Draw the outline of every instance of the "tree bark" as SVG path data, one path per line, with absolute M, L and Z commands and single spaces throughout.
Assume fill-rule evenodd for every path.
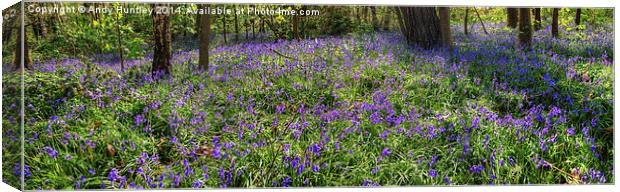
M 507 8 L 507 26 L 513 28 L 517 28 L 517 25 L 519 20 L 518 13 L 518 9 L 516 8 Z
M 377 18 L 376 7 L 374 6 L 370 6 L 371 13 L 372 19 L 372 25 L 374 30 L 378 29 L 378 27 L 379 23 Z
M 404 36 L 406 37 L 408 43 L 412 45 L 416 45 L 421 47 L 425 49 L 430 49 L 437 46 L 441 45 L 441 33 L 439 25 L 439 19 L 436 13 L 436 9 L 433 7 L 399 7 L 402 23 Z
M 227 41 L 227 34 L 226 19 L 226 13 L 225 13 L 223 15 L 222 13 L 222 18 L 223 32 L 223 36 L 224 42 L 226 45 Z M 225 9 L 226 9 L 225 5 L 224 8 Z
M 552 19 L 552 37 L 557 38 L 559 33 L 558 32 L 558 24 L 559 8 L 553 8 Z
M 199 60 L 199 68 L 202 70 L 208 70 L 209 66 L 209 48 L 210 26 L 210 15 L 208 14 L 202 14 L 200 17 L 200 39 Z M 207 9 L 208 5 L 204 5 L 202 8 Z M 247 33 L 246 34 L 246 40 L 247 38 Z M 246 31 L 247 32 L 247 28 Z
M 354 7 L 353 9 L 355 10 L 355 14 L 357 25 L 361 25 L 362 21 L 361 20 L 361 9 L 363 8 L 359 7 Z
M 123 71 L 125 67 L 124 66 L 123 50 L 122 43 L 122 34 L 120 28 L 120 26 L 119 13 L 116 13 L 116 28 L 118 36 L 118 46 L 117 44 L 118 48 L 120 61 L 121 68 L 121 71 Z
M 387 31 L 388 30 L 390 29 L 390 18 L 391 14 L 389 14 L 389 12 L 388 8 L 385 8 L 385 12 L 383 18 L 383 30 Z
M 172 56 L 171 49 L 171 44 L 170 21 L 170 15 L 166 13 L 156 13 L 155 10 L 152 14 L 154 30 L 154 50 L 152 68 L 152 74 L 155 75 L 159 74 L 162 75 L 167 75 L 172 72 L 171 57 Z M 161 4 L 154 4 L 153 7 L 168 6 Z
M 449 8 L 447 7 L 440 7 L 439 10 L 440 20 L 440 24 L 442 39 L 443 46 L 450 47 L 452 43 L 451 33 L 450 26 L 450 15 Z
M 369 16 L 368 11 L 369 8 L 367 6 L 363 6 L 362 9 L 362 16 L 364 20 L 368 23 L 369 23 L 368 20 L 369 22 L 368 14 Z
M 239 30 L 238 21 L 238 17 L 236 13 L 236 6 L 234 6 L 234 20 L 235 36 L 235 41 L 239 41 Z
M 246 16 L 244 20 L 244 24 L 245 36 L 246 41 L 249 37 L 249 31 L 248 33 L 249 26 L 249 22 L 247 16 Z
M 255 19 L 253 19 L 255 18 L 251 19 L 252 35 L 252 38 L 255 39 L 256 37 L 255 23 Z M 261 28 L 259 31 L 262 30 Z
M 470 34 L 468 32 L 468 26 L 469 12 L 469 8 L 467 7 L 465 7 L 465 11 L 464 26 L 464 34 L 466 35 Z
M 581 14 L 582 10 L 581 8 L 577 8 L 576 11 L 575 21 L 573 22 L 575 22 L 575 26 L 579 26 L 581 23 Z
M 535 8 L 533 9 L 534 15 L 534 30 L 537 31 L 541 29 L 541 8 Z
M 293 15 L 292 21 L 293 35 L 293 39 L 298 39 L 300 38 L 299 33 L 299 17 L 297 15 Z
M 17 33 L 14 62 L 15 69 L 22 70 L 22 52 L 24 61 L 23 64 L 24 69 L 30 69 L 31 64 L 32 62 L 27 35 L 28 35 L 26 26 L 28 15 L 22 19 L 22 13 L 17 11 L 15 26 L 18 32 Z M 23 50 L 21 49 L 23 45 Z M 22 37 L 23 34 L 23 39 Z
M 523 48 L 528 49 L 531 47 L 532 39 L 532 30 L 531 21 L 530 8 L 519 8 L 519 33 L 518 37 L 519 41 L 519 46 Z

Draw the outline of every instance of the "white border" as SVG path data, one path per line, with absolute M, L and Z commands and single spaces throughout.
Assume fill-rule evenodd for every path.
M 517 2 L 506 0 L 475 0 L 471 1 L 455 0 L 375 0 L 342 0 L 338 1 L 330 0 L 235 0 L 231 1 L 221 0 L 148 0 L 144 1 L 136 0 L 125 0 L 128 2 L 199 2 L 222 3 L 249 3 L 288 4 L 322 4 L 345 5 L 423 5 L 476 6 L 515 6 L 530 7 L 534 6 L 551 7 L 598 7 L 617 8 L 618 3 L 614 0 L 524 0 Z M 435 191 L 439 192 L 448 191 L 492 191 L 513 192 L 548 191 L 585 192 L 594 191 L 596 192 L 619 191 L 616 183 L 611 185 L 547 185 L 525 186 L 469 186 L 447 187 L 435 187 L 427 186 L 368 188 L 294 188 L 284 189 L 280 188 L 274 189 L 267 188 L 255 189 L 220 189 L 198 190 L 149 190 L 152 191 L 174 192 L 187 191 L 261 191 L 310 191 L 333 192 L 334 190 L 341 191 L 369 191 L 373 192 L 382 191 Z M 620 93 L 618 85 L 614 79 L 614 120 L 618 119 L 619 105 L 616 99 Z M 3 9 L 18 2 L 17 0 L 1 0 L 0 7 Z M 0 191 L 19 191 L 17 190 L 0 181 Z M 618 174 L 618 151 L 614 151 L 614 175 Z M 617 58 L 619 52 L 617 46 L 619 42 L 614 33 L 614 54 Z M 614 10 L 614 26 L 618 26 L 619 22 L 618 17 L 618 11 Z M 614 60 L 614 77 L 620 70 Z M 618 124 L 614 124 L 614 137 L 618 135 Z M 613 145 L 617 148 L 619 141 L 616 137 Z M 0 80 L 0 91 L 3 83 Z M 0 169 L 0 179 L 2 174 L 2 169 Z M 617 182 L 619 178 L 614 178 L 615 182 Z M 67 1 L 80 1 L 78 0 L 64 0 Z M 2 19 L 0 19 L 0 27 L 2 23 Z M 2 105 L 2 101 L 0 101 L 0 109 Z M 3 77 L 0 72 L 0 79 Z M 1 142 L 0 144 L 0 154 L 1 152 Z M 0 51 L 2 46 L 0 43 Z

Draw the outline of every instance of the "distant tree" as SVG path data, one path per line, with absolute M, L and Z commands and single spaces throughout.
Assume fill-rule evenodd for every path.
M 518 36 L 519 42 L 519 46 L 528 49 L 531 47 L 532 41 L 532 30 L 531 21 L 530 8 L 519 8 L 519 32 Z
M 517 25 L 519 20 L 518 13 L 518 9 L 516 8 L 507 8 L 507 26 L 513 28 L 517 28 Z
M 357 6 L 353 8 L 355 10 L 355 14 L 357 25 L 361 25 L 362 21 L 361 16 L 361 14 L 363 7 Z
M 558 36 L 558 24 L 559 8 L 553 8 L 552 17 L 552 27 L 551 25 L 552 33 L 552 37 L 557 38 Z
M 252 34 L 252 38 L 255 39 L 256 37 L 255 22 L 256 22 L 255 18 L 253 18 L 249 21 L 251 22 Z M 263 29 L 259 29 L 259 33 L 260 31 L 261 30 Z
M 448 7 L 439 7 L 440 23 L 441 32 L 442 38 L 442 42 L 443 46 L 451 46 L 452 42 L 450 27 L 450 11 Z
M 377 14 L 376 7 L 374 6 L 370 6 L 371 13 L 372 17 L 372 25 L 374 30 L 378 29 L 379 22 L 377 18 Z
M 464 34 L 467 35 L 468 35 L 468 27 L 469 11 L 469 7 L 465 7 L 464 25 Z
M 576 11 L 575 21 L 574 21 L 576 26 L 580 25 L 581 23 L 581 14 L 582 10 L 581 8 L 577 8 Z
M 245 17 L 244 18 L 244 23 L 245 37 L 246 41 L 249 37 L 249 20 L 247 16 Z
M 299 19 L 300 19 L 298 15 L 296 14 L 294 15 L 292 15 L 292 26 L 293 38 L 300 39 L 299 28 Z M 298 9 L 297 11 L 299 11 Z
M 389 14 L 389 11 L 387 7 L 385 8 L 385 12 L 383 16 L 383 30 L 387 30 L 386 31 L 390 29 L 390 17 L 393 15 Z
M 123 56 L 124 56 L 123 52 L 122 39 L 122 34 L 120 28 L 120 21 L 119 17 L 120 13 L 118 12 L 116 12 L 115 20 L 115 24 L 117 35 L 117 44 L 119 55 L 120 63 L 121 67 L 121 71 L 124 70 L 125 66 L 124 65 L 124 60 Z
M 239 32 L 238 17 L 236 13 L 237 10 L 236 9 L 237 7 L 235 6 L 233 7 L 234 11 L 233 9 L 234 15 L 234 20 L 235 36 L 235 41 L 239 41 Z
M 172 56 L 171 49 L 171 42 L 170 21 L 170 17 L 169 13 L 163 12 L 159 13 L 155 11 L 152 13 L 153 25 L 153 29 L 154 49 L 152 67 L 152 73 L 154 74 L 158 73 L 164 75 L 170 74 L 172 72 L 171 57 Z M 153 7 L 157 7 L 168 6 L 163 4 L 154 4 Z
M 227 33 L 226 18 L 226 13 L 225 13 L 223 14 L 222 15 L 222 20 L 221 18 L 223 29 L 223 37 L 224 43 L 227 43 Z M 226 9 L 225 5 L 224 8 L 225 9 Z
M 368 6 L 363 6 L 361 7 L 362 9 L 362 16 L 364 20 L 368 23 L 369 19 L 368 14 L 369 16 L 368 12 L 369 8 Z
M 406 38 L 408 43 L 412 45 L 417 45 L 423 48 L 428 49 L 441 45 L 441 33 L 439 23 L 439 19 L 436 13 L 436 9 L 433 7 L 398 7 L 398 13 L 401 31 Z
M 533 9 L 534 15 L 534 30 L 537 31 L 541 29 L 541 8 L 535 8 Z
M 199 68 L 203 70 L 208 70 L 209 66 L 209 48 L 210 26 L 210 15 L 208 14 L 201 14 L 200 17 L 200 39 L 199 60 Z M 208 5 L 203 5 L 203 9 L 207 9 Z M 246 39 L 247 37 L 247 33 L 246 34 Z M 247 32 L 247 28 L 246 31 Z

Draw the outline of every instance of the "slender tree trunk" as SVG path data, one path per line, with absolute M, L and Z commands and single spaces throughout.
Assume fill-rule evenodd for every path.
M 369 19 L 368 15 L 370 14 L 368 14 L 369 10 L 368 12 L 369 8 L 367 6 L 363 6 L 362 9 L 363 9 L 362 16 L 364 20 L 368 23 Z
M 558 32 L 558 24 L 559 8 L 553 8 L 552 19 L 552 37 L 557 38 L 559 33 Z
M 388 8 L 384 8 L 385 12 L 383 16 L 383 30 L 387 31 L 388 30 L 390 29 L 390 18 L 391 14 L 389 14 L 389 12 Z
M 200 39 L 199 60 L 199 68 L 202 70 L 208 70 L 209 66 L 209 49 L 210 27 L 210 15 L 208 14 L 202 14 L 200 17 Z M 204 5 L 203 7 L 205 10 L 208 6 L 209 5 Z M 247 38 L 247 33 L 246 34 L 246 40 Z M 247 28 L 246 31 L 247 32 Z
M 399 7 L 399 8 L 404 30 L 403 31 L 408 43 L 410 44 L 419 46 L 425 49 L 430 49 L 437 46 L 441 45 L 441 33 L 439 23 L 439 19 L 436 13 L 436 9 L 433 7 Z
M 235 34 L 235 41 L 239 41 L 239 30 L 238 21 L 238 17 L 236 13 L 236 6 L 234 6 L 234 12 L 235 12 L 234 16 L 234 20 Z
M 261 27 L 260 27 L 262 31 L 260 32 L 266 32 L 265 24 L 265 20 L 263 19 L 261 19 Z
M 254 39 L 256 38 L 255 23 L 255 19 L 253 19 L 251 20 L 252 34 L 252 38 Z M 262 30 L 261 28 L 260 30 Z
M 299 17 L 297 15 L 293 15 L 292 21 L 293 35 L 294 37 L 292 38 L 300 39 L 299 32 Z
M 371 13 L 372 19 L 372 25 L 374 30 L 378 29 L 378 27 L 379 23 L 377 18 L 376 7 L 374 6 L 370 6 Z
M 534 30 L 537 31 L 541 29 L 541 8 L 535 8 L 533 9 L 534 13 Z
M 122 34 L 120 28 L 120 24 L 119 13 L 116 13 L 116 28 L 118 36 L 118 47 L 120 62 L 121 67 L 121 71 L 123 71 L 125 67 L 124 66 L 123 50 L 122 43 Z
M 362 7 L 354 7 L 354 9 L 356 13 L 356 19 L 357 25 L 361 25 L 362 21 L 361 16 L 361 11 Z
M 165 13 L 159 13 L 153 12 L 152 14 L 154 30 L 154 51 L 153 56 L 152 71 L 153 75 L 161 74 L 162 75 L 167 75 L 172 72 L 171 57 L 172 56 L 171 49 L 171 44 L 170 21 L 170 15 Z M 168 6 L 161 4 L 154 4 L 153 7 Z
M 531 47 L 532 39 L 532 31 L 531 20 L 530 9 L 528 8 L 519 8 L 519 33 L 518 37 L 519 41 L 519 45 L 523 48 L 528 49 Z
M 467 7 L 465 7 L 465 11 L 464 26 L 464 33 L 465 35 L 469 35 L 468 30 L 468 26 L 469 12 L 469 8 Z
M 484 22 L 481 17 L 478 11 L 475 7 L 472 8 L 476 14 L 484 32 L 484 33 L 488 35 L 489 34 L 485 27 Z
M 297 31 L 299 31 L 299 37 L 297 38 L 305 38 L 305 33 L 306 35 L 304 28 L 305 30 L 305 26 L 304 17 L 298 17 L 298 26 L 301 28 Z M 302 5 L 300 10 L 307 10 L 307 9 L 306 5 Z
M 47 26 L 45 22 L 46 18 L 43 14 L 38 14 L 39 18 L 39 26 L 41 34 L 41 35 L 43 38 L 47 37 Z
M 507 26 L 513 28 L 517 28 L 517 25 L 519 20 L 518 13 L 518 9 L 516 8 L 507 8 Z
M 441 32 L 442 38 L 442 42 L 443 46 L 450 47 L 452 43 L 451 33 L 450 26 L 450 11 L 448 7 L 439 7 L 440 23 Z
M 404 35 L 408 34 L 408 31 L 406 31 L 407 29 L 404 23 L 404 19 L 403 12 L 400 7 L 394 7 L 393 9 L 397 16 L 398 25 L 401 32 Z
M 224 42 L 226 45 L 227 41 L 227 33 L 226 18 L 226 14 L 224 14 L 226 13 L 222 14 L 222 18 L 223 32 L 223 36 Z M 225 10 L 225 7 L 224 8 Z
M 247 16 L 246 16 L 244 20 L 244 24 L 245 36 L 246 41 L 249 37 L 249 31 L 248 33 L 249 26 L 249 22 Z
M 575 26 L 579 26 L 581 23 L 581 14 L 582 10 L 581 8 L 577 8 L 576 11 L 575 21 L 573 22 L 575 22 Z

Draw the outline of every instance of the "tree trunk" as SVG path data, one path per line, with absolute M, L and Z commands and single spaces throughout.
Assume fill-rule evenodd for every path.
M 441 45 L 441 33 L 439 25 L 439 19 L 436 13 L 436 9 L 433 7 L 399 7 L 400 14 L 402 22 L 403 32 L 409 44 L 419 46 L 425 49 L 430 49 L 437 46 Z
M 35 35 L 37 42 L 41 37 L 41 35 L 40 26 L 38 25 L 39 21 L 39 17 L 37 16 L 33 17 L 35 18 L 31 18 L 33 19 L 33 23 L 37 23 L 32 25 L 31 26 L 33 33 L 34 37 Z
M 374 6 L 370 6 L 371 13 L 372 17 L 372 25 L 374 30 L 378 29 L 379 22 L 378 21 L 376 11 L 376 7 Z
M 225 45 L 227 42 L 227 34 L 226 19 L 226 13 L 222 14 L 223 18 L 222 16 L 223 33 L 223 38 Z M 224 8 L 225 9 L 226 9 L 225 5 Z
M 469 12 L 469 8 L 467 7 L 465 7 L 465 11 L 464 26 L 464 34 L 466 35 L 470 34 L 468 32 L 468 24 Z
M 519 20 L 518 13 L 518 9 L 516 8 L 507 8 L 507 26 L 513 28 L 517 28 L 517 25 Z
M 577 8 L 576 11 L 575 21 L 573 22 L 575 22 L 575 26 L 579 26 L 581 23 L 581 14 L 582 10 L 581 8 Z
M 389 14 L 389 12 L 388 8 L 385 8 L 385 12 L 383 18 L 383 30 L 387 30 L 386 31 L 390 29 L 390 18 L 391 14 Z
M 299 17 L 297 15 L 293 15 L 292 22 L 293 34 L 293 38 L 298 39 L 300 39 L 299 32 Z
M 557 38 L 558 36 L 558 24 L 559 8 L 553 8 L 552 19 L 552 37 Z
M 362 9 L 362 16 L 364 20 L 368 23 L 368 19 L 369 21 L 368 17 L 369 13 L 368 15 L 368 9 L 370 9 L 366 6 L 363 6 Z
M 252 38 L 254 39 L 256 38 L 255 23 L 255 19 L 251 19 L 252 34 Z
M 208 70 L 209 66 L 209 48 L 210 26 L 210 15 L 208 14 L 202 14 L 200 17 L 200 39 L 199 60 L 199 68 L 202 70 Z M 207 9 L 208 5 L 204 5 L 203 9 Z M 246 34 L 246 40 L 247 38 L 247 33 Z M 246 31 L 247 32 L 247 28 Z
M 120 26 L 119 13 L 116 13 L 116 28 L 118 36 L 118 46 L 117 44 L 118 48 L 120 61 L 121 68 L 121 71 L 123 71 L 125 67 L 124 66 L 123 50 L 122 43 L 122 34 L 120 28 Z
M 532 39 L 532 30 L 531 21 L 530 8 L 519 8 L 519 33 L 518 37 L 519 41 L 519 46 L 523 48 L 528 49 L 531 47 Z
M 248 33 L 249 26 L 249 22 L 247 16 L 246 16 L 244 20 L 244 24 L 245 36 L 246 41 L 249 37 L 249 31 Z
M 475 7 L 472 8 L 476 14 L 477 17 L 481 25 L 484 32 L 484 33 L 488 35 L 489 34 L 485 27 L 484 22 L 481 17 L 479 13 Z
M 408 34 L 406 31 L 406 28 L 404 22 L 404 17 L 402 12 L 400 8 L 401 7 L 393 7 L 393 9 L 397 16 L 397 20 L 398 24 L 400 30 L 403 35 Z
M 440 21 L 440 25 L 442 38 L 442 42 L 443 46 L 450 47 L 452 43 L 451 33 L 450 26 L 450 11 L 448 7 L 440 7 L 439 9 Z
M 361 25 L 362 22 L 361 17 L 361 11 L 362 7 L 354 7 L 355 12 L 356 20 L 358 26 Z
M 238 17 L 236 13 L 236 5 L 234 8 L 234 20 L 235 36 L 235 41 L 239 41 L 239 30 L 238 21 Z
M 24 61 L 23 64 L 24 69 L 30 69 L 32 61 L 29 47 L 26 28 L 26 24 L 28 16 L 27 16 L 22 19 L 22 12 L 17 12 L 17 17 L 14 17 L 17 19 L 15 23 L 15 27 L 18 31 L 16 41 L 15 52 L 14 63 L 15 69 L 22 70 L 22 52 Z M 23 50 L 21 49 L 23 45 Z M 23 39 L 22 37 L 23 34 Z
M 537 31 L 541 29 L 541 8 L 535 8 L 533 9 L 534 13 L 534 20 L 535 18 L 534 25 L 534 30 Z
M 162 75 L 167 75 L 172 72 L 171 57 L 172 56 L 171 49 L 171 40 L 170 25 L 169 18 L 170 20 L 170 15 L 166 13 L 159 13 L 153 12 L 152 14 L 154 30 L 154 48 L 152 68 L 152 74 L 155 75 L 159 74 Z M 161 4 L 154 4 L 153 7 L 168 6 Z

